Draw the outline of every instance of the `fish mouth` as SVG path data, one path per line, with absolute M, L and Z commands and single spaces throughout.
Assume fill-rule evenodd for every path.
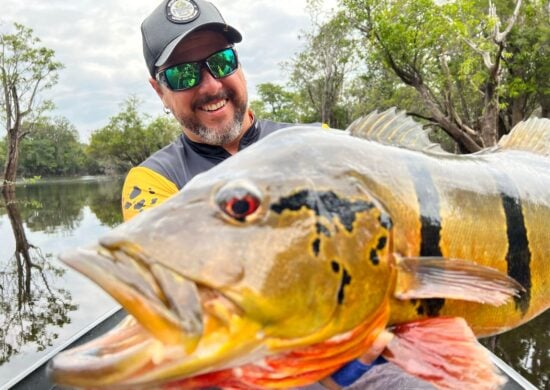
M 243 355 L 252 362 L 261 348 L 262 331 L 259 324 L 247 318 L 240 307 L 218 290 L 191 280 L 153 260 L 138 245 L 125 241 L 105 243 L 91 248 L 80 248 L 62 255 L 61 260 L 99 285 L 125 308 L 130 315 L 111 331 L 97 339 L 81 346 L 58 354 L 49 364 L 48 371 L 53 381 L 61 385 L 76 387 L 140 387 L 227 368 L 243 363 Z

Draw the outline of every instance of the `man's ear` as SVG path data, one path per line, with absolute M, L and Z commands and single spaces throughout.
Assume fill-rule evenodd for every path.
M 149 78 L 149 82 L 150 84 L 156 92 L 160 99 L 162 100 L 163 98 L 164 93 L 161 86 L 156 79 L 152 78 Z

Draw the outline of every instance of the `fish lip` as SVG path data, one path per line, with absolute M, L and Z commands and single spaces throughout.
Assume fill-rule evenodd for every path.
M 170 316 L 172 310 L 169 306 L 163 307 L 158 302 L 167 303 L 164 299 L 167 294 L 162 288 L 157 289 L 161 296 L 151 295 L 155 288 L 140 280 L 136 281 L 143 289 L 150 287 L 146 292 L 131 288 L 130 278 L 123 265 L 144 266 L 143 261 L 147 260 L 147 267 L 139 268 L 148 272 L 140 276 L 151 279 L 146 282 L 155 281 L 153 269 L 158 263 L 142 256 L 137 262 L 129 262 L 136 259 L 128 249 L 125 258 L 119 252 L 103 245 L 99 245 L 63 253 L 60 257 L 63 262 L 87 276 L 101 287 L 123 306 L 130 314 L 130 320 L 139 342 L 121 343 L 115 345 L 115 351 L 111 353 L 113 346 L 108 343 L 109 337 L 120 338 L 132 330 L 118 326 L 110 332 L 82 346 L 61 353 L 51 361 L 48 367 L 49 376 L 57 383 L 68 386 L 83 387 L 106 386 L 120 388 L 141 386 L 141 372 L 150 370 L 162 370 L 162 366 L 186 361 L 194 356 L 193 351 L 199 347 L 198 353 L 210 354 L 208 337 L 220 329 L 215 327 L 205 331 L 201 328 L 200 335 L 191 341 L 189 349 L 180 344 L 190 341 L 176 337 L 183 331 L 181 327 L 169 327 L 179 319 L 174 315 Z M 243 311 L 238 304 L 219 289 L 192 281 L 179 274 L 174 274 L 196 285 L 200 305 L 202 322 L 221 324 L 228 336 L 229 342 L 234 331 L 233 326 L 237 323 L 253 323 L 248 319 L 244 318 Z M 150 322 L 156 320 L 155 316 L 165 316 L 157 324 L 158 328 L 151 326 Z M 163 338 L 164 333 L 176 335 L 170 339 Z M 125 294 L 135 294 L 125 302 Z M 212 361 L 217 361 L 217 355 L 210 355 Z M 133 307 L 127 303 L 139 300 Z M 126 246 L 119 245 L 118 250 Z M 135 312 L 139 316 L 131 316 Z
M 84 344 L 61 352 L 49 361 L 46 369 L 47 375 L 53 382 L 68 386 L 82 387 L 111 385 L 115 381 L 126 379 L 150 361 L 151 351 L 155 344 L 155 339 L 150 335 L 131 316 L 127 316 L 116 326 L 105 334 Z M 122 372 L 116 369 L 117 363 L 125 366 L 126 370 Z
M 70 252 L 63 253 L 60 257 L 62 261 L 85 275 L 101 287 L 117 301 L 156 338 L 167 344 L 183 344 L 188 352 L 192 351 L 203 335 L 203 326 L 206 319 L 205 315 L 215 316 L 223 322 L 227 323 L 231 315 L 243 316 L 244 310 L 238 302 L 220 289 L 202 282 L 193 280 L 155 260 L 138 245 L 127 240 L 101 240 L 100 245 L 89 248 L 79 248 Z M 150 321 L 158 316 L 161 320 L 154 324 Z M 187 333 L 186 338 L 182 338 L 181 332 Z M 187 284 L 185 289 L 181 288 L 181 284 Z
M 201 292 L 208 290 L 216 293 L 232 304 L 235 308 L 244 313 L 244 308 L 237 300 L 233 298 L 221 288 L 210 283 L 205 279 L 200 279 L 192 278 L 165 264 L 158 261 L 139 245 L 122 237 L 116 236 L 106 236 L 100 239 L 99 243 L 106 253 L 111 259 L 116 260 L 114 253 L 118 250 L 122 251 L 124 254 L 137 261 L 150 271 L 153 277 L 155 277 L 151 269 L 152 266 L 160 266 L 178 275 L 178 276 L 195 284 Z
M 179 277 L 195 284 L 200 292 L 201 298 L 201 302 L 203 296 L 209 291 L 221 296 L 227 301 L 240 311 L 244 311 L 244 309 L 238 301 L 227 294 L 220 288 L 208 282 L 209 280 L 192 278 L 183 274 L 176 269 L 160 262 L 152 256 L 139 245 L 127 240 L 113 240 L 101 239 L 100 245 L 112 260 L 116 261 L 115 251 L 120 250 L 126 255 L 138 262 L 148 271 L 155 280 L 158 278 L 153 271 L 154 267 L 160 267 L 175 274 Z M 161 285 L 162 294 L 166 297 L 169 295 Z

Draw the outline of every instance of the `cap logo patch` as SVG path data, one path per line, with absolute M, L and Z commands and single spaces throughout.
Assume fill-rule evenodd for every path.
M 199 8 L 193 0 L 170 0 L 167 5 L 166 10 L 166 14 L 168 19 L 173 22 L 178 23 L 188 23 L 194 20 L 199 16 L 200 12 Z

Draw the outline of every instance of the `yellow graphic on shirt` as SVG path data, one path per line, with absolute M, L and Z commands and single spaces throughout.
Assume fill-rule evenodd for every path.
M 150 208 L 157 206 L 173 195 L 177 193 L 178 189 L 175 184 L 156 172 L 148 168 L 142 167 L 135 167 L 130 170 L 125 180 L 122 192 L 122 209 L 124 221 L 131 219 L 136 215 Z

